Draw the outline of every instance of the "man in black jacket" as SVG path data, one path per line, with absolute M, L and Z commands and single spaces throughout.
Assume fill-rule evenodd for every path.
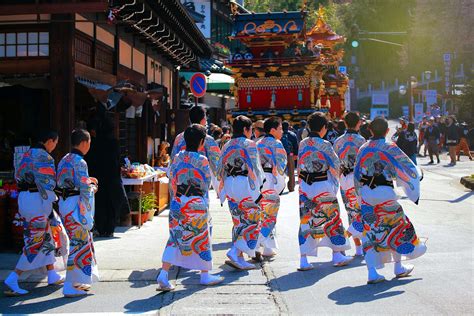
M 297 137 L 295 133 L 289 130 L 290 125 L 288 121 L 284 121 L 282 124 L 283 134 L 281 141 L 287 153 L 288 162 L 287 169 L 289 179 L 288 184 L 288 188 L 290 192 L 294 192 L 295 182 L 294 172 L 295 160 L 298 155 L 298 141 Z
M 440 163 L 439 152 L 439 148 L 438 148 L 440 141 L 440 131 L 437 126 L 434 125 L 434 119 L 435 118 L 431 117 L 428 124 L 429 124 L 427 128 L 426 129 L 424 137 L 427 142 L 429 155 L 430 156 L 430 160 L 429 164 L 433 164 L 434 163 L 433 159 L 433 155 L 436 155 L 437 159 L 437 163 Z

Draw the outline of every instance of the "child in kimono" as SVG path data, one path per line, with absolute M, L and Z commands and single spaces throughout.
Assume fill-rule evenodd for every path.
M 208 159 L 200 153 L 203 149 L 206 136 L 205 128 L 198 124 L 193 124 L 184 131 L 184 137 L 186 144 L 186 150 L 179 152 L 173 159 L 168 175 L 171 182 L 170 190 L 171 200 L 169 218 L 169 224 L 170 236 L 162 258 L 163 264 L 157 280 L 159 291 L 171 291 L 175 287 L 169 283 L 168 274 L 171 264 L 188 269 L 201 270 L 200 281 L 201 285 L 214 285 L 223 281 L 222 277 L 208 273 L 212 268 L 212 245 L 210 236 L 209 217 L 209 200 L 208 193 L 211 177 Z
M 341 218 L 337 198 L 337 193 L 339 189 L 340 162 L 330 142 L 321 138 L 326 134 L 328 121 L 322 112 L 315 112 L 308 117 L 308 123 L 311 131 L 309 136 L 300 142 L 298 157 L 298 165 L 300 212 L 299 242 L 300 248 L 300 264 L 299 271 L 312 270 L 313 266 L 308 262 L 307 255 L 317 256 L 318 247 L 330 247 L 333 252 L 332 259 L 333 265 L 338 267 L 347 265 L 353 258 L 345 256 L 342 252 L 351 248 L 350 247 Z
M 368 284 L 378 283 L 385 280 L 384 276 L 378 274 L 376 269 L 382 268 L 386 262 L 395 262 L 394 273 L 397 278 L 407 277 L 413 270 L 413 265 L 402 265 L 401 260 L 406 259 L 413 259 L 422 255 L 426 252 L 426 245 L 417 237 L 414 227 L 398 202 L 393 182 L 395 180 L 398 186 L 402 187 L 410 200 L 418 204 L 420 193 L 420 187 L 421 173 L 409 158 L 396 144 L 385 139 L 389 129 L 387 121 L 381 117 L 377 117 L 369 124 L 373 137 L 360 148 L 354 171 L 354 177 L 356 194 L 360 200 L 362 222 L 364 226 L 362 240 L 368 272 Z
M 30 148 L 24 155 L 16 172 L 15 177 L 20 191 L 18 199 L 19 214 L 24 218 L 24 247 L 14 272 L 11 272 L 4 282 L 9 289 L 4 293 L 8 296 L 18 296 L 28 294 L 27 290 L 20 288 L 18 281 L 19 276 L 25 271 L 46 267 L 48 279 L 48 284 L 61 284 L 65 280 L 54 270 L 55 256 L 55 245 L 52 228 L 53 224 L 50 219 L 53 211 L 52 203 L 57 200 L 54 190 L 56 185 L 56 176 L 54 160 L 49 154 L 55 149 L 58 142 L 58 134 L 53 131 L 46 131 L 39 134 L 38 143 Z
M 277 117 L 270 117 L 264 121 L 263 126 L 265 134 L 257 143 L 257 147 L 261 164 L 265 177 L 265 181 L 262 188 L 260 204 L 263 213 L 258 245 L 263 247 L 262 257 L 272 257 L 277 254 L 274 249 L 278 248 L 276 237 L 275 228 L 278 212 L 280 205 L 280 195 L 283 191 L 285 187 L 285 172 L 287 160 L 287 154 L 280 140 L 283 134 L 282 123 L 281 119 Z M 261 261 L 260 252 L 257 252 L 257 259 Z
M 362 235 L 363 229 L 362 221 L 360 215 L 360 208 L 357 202 L 357 198 L 355 194 L 353 169 L 359 149 L 367 140 L 358 133 L 361 122 L 359 115 L 355 112 L 350 112 L 345 115 L 344 120 L 347 129 L 345 133 L 336 140 L 334 144 L 334 149 L 341 162 L 341 168 L 340 181 L 342 198 L 345 205 L 348 216 L 349 224 L 348 232 L 352 235 L 356 248 L 355 256 L 363 256 L 363 250 L 361 242 L 359 238 Z
M 98 274 L 93 245 L 92 235 L 91 231 L 94 223 L 94 195 L 97 190 L 97 179 L 89 177 L 87 164 L 84 158 L 90 148 L 90 144 L 91 140 L 90 135 L 87 131 L 80 129 L 75 129 L 71 135 L 71 145 L 73 149 L 63 157 L 58 166 L 57 181 L 57 191 L 59 194 L 59 210 L 68 235 L 70 240 L 69 254 L 67 264 L 66 280 L 64 284 L 63 293 L 65 297 L 74 297 L 86 295 L 94 281 L 98 280 Z
M 217 191 L 218 186 L 217 175 L 217 168 L 219 160 L 220 153 L 220 149 L 216 141 L 210 135 L 206 134 L 204 145 L 199 151 L 200 154 L 205 156 L 208 159 L 211 173 L 211 183 L 213 188 Z M 206 111 L 204 107 L 197 105 L 192 107 L 189 111 L 189 116 L 191 124 L 198 124 L 204 127 L 207 125 Z M 186 145 L 183 133 L 178 134 L 175 140 L 171 155 L 171 160 L 181 151 L 186 149 Z
M 232 240 L 232 248 L 226 253 L 229 260 L 225 263 L 237 269 L 255 269 L 255 265 L 244 261 L 243 252 L 252 258 L 256 256 L 256 249 L 259 237 L 262 213 L 259 203 L 262 198 L 261 191 L 265 178 L 259 157 L 256 144 L 250 139 L 252 135 L 252 121 L 248 118 L 242 115 L 235 118 L 233 122 L 233 128 L 234 134 L 229 142 L 223 147 L 218 169 L 218 175 L 220 182 L 220 191 L 226 193 L 221 195 L 221 203 L 227 198 L 233 221 Z

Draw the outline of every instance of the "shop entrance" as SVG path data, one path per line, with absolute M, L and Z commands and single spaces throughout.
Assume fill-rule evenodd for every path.
M 50 92 L 46 89 L 35 89 L 29 88 L 19 85 L 0 87 L 0 171 L 9 171 L 13 170 L 13 155 L 15 146 L 29 146 L 35 141 L 34 136 L 39 130 L 50 127 Z

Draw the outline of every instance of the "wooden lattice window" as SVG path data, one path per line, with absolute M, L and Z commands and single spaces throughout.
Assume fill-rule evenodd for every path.
M 80 63 L 81 63 L 90 67 L 93 67 L 93 51 L 92 40 L 90 40 L 84 37 L 77 35 L 76 34 L 75 41 L 75 60 Z
M 96 47 L 95 60 L 95 68 L 102 71 L 109 73 L 113 73 L 114 58 L 114 54 L 112 49 L 105 47 L 101 45 L 97 45 Z

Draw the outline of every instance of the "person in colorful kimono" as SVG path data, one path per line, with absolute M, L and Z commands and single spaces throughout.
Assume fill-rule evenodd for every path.
M 212 136 L 206 134 L 205 142 L 204 143 L 204 147 L 198 152 L 203 155 L 208 159 L 211 172 L 211 183 L 213 188 L 217 191 L 218 186 L 217 175 L 217 168 L 221 151 L 217 143 Z M 206 112 L 205 108 L 199 105 L 194 105 L 189 111 L 189 117 L 191 124 L 199 124 L 205 128 L 207 124 Z M 186 149 L 186 145 L 183 132 L 177 135 L 176 139 L 175 139 L 171 155 L 171 160 L 181 151 Z
M 385 139 L 389 130 L 387 121 L 381 117 L 377 117 L 369 124 L 373 137 L 360 148 L 354 171 L 354 177 L 356 194 L 360 201 L 362 222 L 364 226 L 362 240 L 368 272 L 368 285 L 385 281 L 385 277 L 377 273 L 377 269 L 383 268 L 384 263 L 395 262 L 394 273 L 397 278 L 407 277 L 413 270 L 413 265 L 402 265 L 401 261 L 405 259 L 413 259 L 422 255 L 426 252 L 425 242 L 419 239 L 411 222 L 398 202 L 393 182 L 395 180 L 398 186 L 403 188 L 408 198 L 417 204 L 420 196 L 420 181 L 422 176 L 420 171 L 403 151 L 394 143 Z
M 336 139 L 334 145 L 334 149 L 340 160 L 341 164 L 340 182 L 342 199 L 345 205 L 348 216 L 349 224 L 348 231 L 353 237 L 356 248 L 355 256 L 363 256 L 363 250 L 360 238 L 363 231 L 362 221 L 360 215 L 360 208 L 357 202 L 357 198 L 355 194 L 354 181 L 354 173 L 353 175 L 354 166 L 359 149 L 367 140 L 358 133 L 361 123 L 359 115 L 355 112 L 349 112 L 344 117 L 344 122 L 347 129 L 343 135 Z
M 94 251 L 91 231 L 94 223 L 94 195 L 98 187 L 97 179 L 89 176 L 88 171 L 88 167 L 84 157 L 90 149 L 91 139 L 89 132 L 81 129 L 75 129 L 71 135 L 71 144 L 73 148 L 70 152 L 63 157 L 58 166 L 57 179 L 57 191 L 60 197 L 59 204 L 59 210 L 68 235 L 70 240 L 69 254 L 67 264 L 66 278 L 64 284 L 63 293 L 65 297 L 75 297 L 87 294 L 93 282 L 98 280 L 98 271 Z
M 169 218 L 169 226 L 170 236 L 162 259 L 163 263 L 161 271 L 157 279 L 160 291 L 169 291 L 174 289 L 168 278 L 168 272 L 172 264 L 188 269 L 201 270 L 200 281 L 201 285 L 214 285 L 223 281 L 222 277 L 208 273 L 212 268 L 212 247 L 209 223 L 209 200 L 208 193 L 211 180 L 211 174 L 208 159 L 200 153 L 203 149 L 206 136 L 205 128 L 198 124 L 193 124 L 184 131 L 184 137 L 186 144 L 186 150 L 179 152 L 174 158 L 168 172 L 171 183 L 170 190 L 171 200 Z
M 252 122 L 248 117 L 241 115 L 234 119 L 233 124 L 233 128 L 234 134 L 229 142 L 223 147 L 218 169 L 218 178 L 220 182 L 220 192 L 226 192 L 220 194 L 221 204 L 227 198 L 233 221 L 232 240 L 232 248 L 226 253 L 229 260 L 225 263 L 237 269 L 255 269 L 256 266 L 244 260 L 243 253 L 246 253 L 250 257 L 254 259 L 259 237 L 262 214 L 259 203 L 262 198 L 261 191 L 265 177 L 258 154 L 256 143 L 250 140 L 252 133 Z
M 56 184 L 56 176 L 54 160 L 49 154 L 55 149 L 58 142 L 58 134 L 54 131 L 45 131 L 40 133 L 37 144 L 31 147 L 23 156 L 15 175 L 20 193 L 18 199 L 19 214 L 24 218 L 24 247 L 20 258 L 17 263 L 15 270 L 11 272 L 4 282 L 9 289 L 4 293 L 9 296 L 18 296 L 28 294 L 27 290 L 20 288 L 18 281 L 19 276 L 26 271 L 47 267 L 48 284 L 63 284 L 64 278 L 55 271 L 54 265 L 56 261 L 55 253 L 56 247 L 53 235 L 53 224 L 50 219 L 53 211 L 52 203 L 56 201 L 57 197 L 54 191 Z
M 333 265 L 338 267 L 347 265 L 353 258 L 345 256 L 342 252 L 351 248 L 341 219 L 337 196 L 339 188 L 340 162 L 330 142 L 321 138 L 326 134 L 328 121 L 324 114 L 320 112 L 316 112 L 307 117 L 311 135 L 300 142 L 298 157 L 299 194 L 300 210 L 300 226 L 298 235 L 300 248 L 300 266 L 298 270 L 303 271 L 314 269 L 308 261 L 307 256 L 317 256 L 318 247 L 330 247 L 333 253 L 332 258 Z
M 283 191 L 285 187 L 285 172 L 287 161 L 287 153 L 280 140 L 283 134 L 282 123 L 281 119 L 277 117 L 269 117 L 264 122 L 264 129 L 265 135 L 257 142 L 257 146 L 260 160 L 265 177 L 265 181 L 261 193 L 263 198 L 259 201 L 263 213 L 262 222 L 258 243 L 259 247 L 263 247 L 263 252 L 258 251 L 256 254 L 256 260 L 261 261 L 260 253 L 264 257 L 272 257 L 276 255 L 275 249 L 278 248 L 275 229 L 278 211 L 280 206 L 280 195 Z

